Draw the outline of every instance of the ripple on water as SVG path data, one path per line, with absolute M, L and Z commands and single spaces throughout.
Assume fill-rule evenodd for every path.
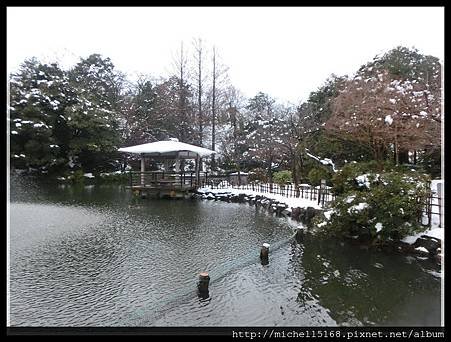
M 289 239 L 292 231 L 289 221 L 258 212 L 251 206 L 222 202 L 180 201 L 135 201 L 116 188 L 93 187 L 79 190 L 60 189 L 44 203 L 11 203 L 10 317 L 12 325 L 80 326 L 87 325 L 114 326 L 215 326 L 265 326 L 318 326 L 344 324 L 382 324 L 398 313 L 408 322 L 415 322 L 415 314 L 408 305 L 399 312 L 399 297 L 405 303 L 415 296 L 428 298 L 424 305 L 432 305 L 439 292 L 440 285 L 435 275 L 422 271 L 414 259 L 408 265 L 403 258 L 391 257 L 386 259 L 351 249 L 308 239 L 300 245 Z M 197 276 L 200 271 L 208 271 L 211 277 L 209 298 L 198 298 L 196 285 Z M 258 256 L 262 242 L 271 243 L 269 265 L 262 265 Z M 409 291 L 402 291 L 402 284 L 409 284 Z M 373 267 L 377 263 L 384 265 L 383 269 Z

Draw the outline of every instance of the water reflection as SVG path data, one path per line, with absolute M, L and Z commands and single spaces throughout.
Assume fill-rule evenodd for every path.
M 310 238 L 305 240 L 302 258 L 302 266 L 305 273 L 305 287 L 310 290 L 306 293 L 301 292 L 298 298 L 306 299 L 317 298 L 322 306 L 329 309 L 332 318 L 340 325 L 392 325 L 400 322 L 399 317 L 410 317 L 409 325 L 417 325 L 421 326 L 434 324 L 440 325 L 440 296 L 431 294 L 440 292 L 440 281 L 429 276 L 426 272 L 422 271 L 422 267 L 434 268 L 436 266 L 430 262 L 420 263 L 406 263 L 404 256 L 366 250 L 361 250 L 350 244 L 331 241 L 319 241 Z M 416 302 L 419 297 L 426 297 L 431 299 L 428 315 L 418 315 L 418 310 L 413 306 L 409 307 L 405 304 Z

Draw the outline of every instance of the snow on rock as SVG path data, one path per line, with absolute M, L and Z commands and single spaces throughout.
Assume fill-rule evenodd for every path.
M 424 247 L 420 247 L 422 246 L 415 248 L 415 250 L 427 253 L 429 253 L 429 251 Z
M 89 178 L 94 178 L 93 174 L 91 173 L 86 173 L 85 172 L 84 177 Z

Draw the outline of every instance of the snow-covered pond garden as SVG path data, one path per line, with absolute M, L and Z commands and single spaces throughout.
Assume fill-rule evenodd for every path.
M 360 249 L 350 243 L 333 239 L 316 239 L 307 235 L 303 241 L 293 240 L 293 229 L 300 225 L 289 218 L 276 216 L 247 203 L 229 203 L 205 200 L 143 200 L 135 197 L 121 185 L 72 185 L 26 186 L 27 191 L 13 184 L 11 189 L 10 220 L 10 317 L 12 326 L 106 326 L 208 326 L 259 326 L 414 325 L 423 326 L 440 324 L 441 274 L 436 264 L 427 259 Z M 211 278 L 208 298 L 199 298 L 196 290 L 197 274 L 207 270 Z M 262 243 L 270 243 L 269 264 L 262 265 L 258 252 Z

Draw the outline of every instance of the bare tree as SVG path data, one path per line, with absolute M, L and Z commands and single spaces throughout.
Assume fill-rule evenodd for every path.
M 242 114 L 242 109 L 244 106 L 245 98 L 239 91 L 239 90 L 232 86 L 229 86 L 225 89 L 223 99 L 224 107 L 221 120 L 225 125 L 227 127 L 219 138 L 219 141 L 221 145 L 221 150 L 226 161 L 234 167 L 239 169 L 242 152 L 240 143 L 243 139 L 243 134 L 244 118 Z
M 227 68 L 222 64 L 218 62 L 217 57 L 217 53 L 216 48 L 217 47 L 213 46 L 212 53 L 212 77 L 211 100 L 211 117 L 212 131 L 211 142 L 212 150 L 215 150 L 216 146 L 216 136 L 217 114 L 218 104 L 222 102 L 221 99 L 223 93 L 222 89 L 227 80 Z M 212 155 L 211 168 L 214 170 L 216 167 L 215 157 L 216 156 Z
M 213 47 L 213 51 L 212 64 L 213 68 L 212 81 L 212 149 L 214 152 L 215 148 L 215 142 L 216 110 L 215 104 L 216 100 L 216 82 L 217 78 L 216 69 L 216 50 L 214 46 Z M 215 157 L 213 153 L 212 158 L 212 166 L 211 164 L 212 169 L 215 169 L 216 165 L 215 164 Z
M 204 131 L 203 133 L 204 118 L 202 105 L 203 103 L 203 86 L 204 80 L 202 70 L 203 72 L 203 63 L 204 59 L 203 52 L 203 44 L 201 38 L 193 39 L 193 46 L 195 51 L 194 55 L 194 59 L 196 63 L 196 67 L 194 73 L 194 80 L 197 86 L 197 106 L 198 118 L 197 116 L 198 124 L 199 134 L 198 142 L 201 147 L 203 144 L 203 137 Z
M 180 49 L 178 55 L 175 57 L 174 62 L 176 76 L 178 79 L 178 103 L 180 131 L 180 137 L 181 141 L 186 141 L 191 138 L 188 136 L 188 127 L 190 123 L 189 117 L 188 104 L 189 86 L 187 80 L 187 59 L 184 50 L 183 42 L 181 42 Z
M 283 124 L 279 132 L 280 141 L 279 143 L 281 152 L 285 153 L 285 158 L 290 166 L 292 173 L 293 181 L 295 185 L 299 184 L 298 172 L 302 164 L 301 154 L 299 152 L 299 147 L 302 141 L 303 134 L 302 129 L 302 122 L 299 115 L 301 113 L 290 106 L 286 106 L 280 110 L 282 110 L 284 119 Z

